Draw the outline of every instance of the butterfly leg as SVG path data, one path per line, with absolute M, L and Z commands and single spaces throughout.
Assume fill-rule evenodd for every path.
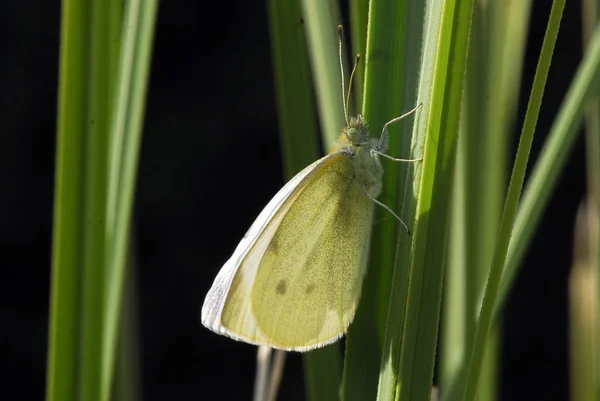
M 388 137 L 388 126 L 393 123 L 397 122 L 410 115 L 416 112 L 422 105 L 422 103 L 420 103 L 411 110 L 387 122 L 382 129 L 382 133 L 379 140 L 379 144 L 377 148 L 383 150 L 387 149 Z
M 391 156 L 376 149 L 371 149 L 372 153 L 386 158 L 396 162 L 407 162 L 414 163 L 419 162 L 423 160 L 422 158 L 412 159 L 407 159 L 395 158 Z
M 378 205 L 382 207 L 392 214 L 404 227 L 406 229 L 406 233 L 410 235 L 410 231 L 408 227 L 404 222 L 390 207 L 379 201 L 368 193 L 365 193 L 368 198 Z

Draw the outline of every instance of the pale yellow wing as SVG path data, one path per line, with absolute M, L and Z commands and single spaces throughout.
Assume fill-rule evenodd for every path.
M 343 335 L 352 320 L 358 304 L 367 261 L 374 205 L 354 182 L 355 174 L 352 162 L 345 154 L 325 156 L 320 165 L 302 181 L 270 220 L 239 266 L 231 283 L 220 319 L 223 332 L 239 340 L 285 349 L 303 351 L 326 345 Z
M 264 244 L 265 249 L 279 224 L 281 217 L 275 217 L 279 211 L 282 217 L 289 208 L 305 183 L 332 156 L 328 155 L 316 161 L 304 169 L 287 182 L 270 201 L 261 212 L 236 248 L 233 254 L 220 270 L 205 298 L 202 308 L 201 315 L 202 324 L 208 328 L 220 334 L 224 334 L 242 340 L 221 325 L 221 314 L 234 277 L 237 273 L 241 264 L 254 246 L 259 241 Z M 258 262 L 244 272 L 247 278 L 252 278 L 258 267 Z M 270 223 L 269 230 L 266 229 Z M 255 252 L 253 258 L 257 257 Z

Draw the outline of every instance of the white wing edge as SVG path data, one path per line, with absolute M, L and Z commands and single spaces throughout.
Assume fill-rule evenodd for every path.
M 221 324 L 221 316 L 227 296 L 234 278 L 243 260 L 273 217 L 301 182 L 310 175 L 324 162 L 337 154 L 334 153 L 321 158 L 305 168 L 284 185 L 265 207 L 258 216 L 236 248 L 233 254 L 220 270 L 206 296 L 201 313 L 201 320 L 203 325 L 216 333 L 228 336 L 234 339 L 257 345 L 272 345 L 258 342 L 248 339 L 230 331 Z M 314 346 L 293 348 L 296 351 L 306 351 L 332 343 L 342 336 L 341 335 Z M 281 348 L 291 350 L 292 348 Z

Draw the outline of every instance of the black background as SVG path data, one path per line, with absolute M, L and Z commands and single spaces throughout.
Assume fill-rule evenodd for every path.
M 160 4 L 134 215 L 138 264 L 142 384 L 143 400 L 250 399 L 255 361 L 255 348 L 211 333 L 199 324 L 199 310 L 212 280 L 254 218 L 283 182 L 279 146 L 265 2 L 232 1 L 210 2 L 170 0 Z M 59 1 L 28 1 L 0 3 L 2 54 L 0 65 L 0 189 L 0 248 L 2 256 L 0 290 L 2 362 L 5 368 L 0 395 L 9 400 L 39 400 L 44 398 L 50 268 L 60 10 Z M 583 142 L 580 138 L 526 259 L 506 310 L 502 341 L 501 400 L 533 399 L 564 400 L 568 398 L 567 278 L 571 259 L 572 225 L 585 187 Z M 532 157 L 536 157 L 581 56 L 579 1 L 568 1 L 541 112 Z M 518 128 L 522 118 L 550 8 L 550 0 L 534 1 Z M 303 400 L 301 360 L 297 354 L 290 355 L 280 399 Z

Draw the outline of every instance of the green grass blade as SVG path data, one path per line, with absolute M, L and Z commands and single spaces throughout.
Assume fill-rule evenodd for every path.
M 333 0 L 302 0 L 303 18 L 310 58 L 312 74 L 317 101 L 322 138 L 323 149 L 329 149 L 337 138 L 344 123 L 341 82 L 338 57 L 338 44 L 337 27 L 341 21 L 337 2 Z
M 312 82 L 305 35 L 303 17 L 300 1 L 269 0 L 270 30 L 271 42 L 278 108 L 278 118 L 282 151 L 285 168 L 285 178 L 289 179 L 305 167 L 320 157 L 318 134 L 318 122 L 315 113 L 315 104 L 313 96 Z M 333 25 L 332 30 L 337 29 Z
M 421 181 L 419 185 L 414 237 L 410 256 L 409 283 L 398 375 L 395 400 L 430 399 L 438 328 L 447 234 L 450 210 L 448 200 L 451 196 L 462 91 L 465 73 L 473 2 L 469 0 L 438 3 L 430 3 L 428 30 L 426 34 L 425 43 L 433 35 L 438 36 L 437 48 L 429 60 L 429 65 L 424 64 L 420 87 L 420 97 L 424 96 L 430 107 L 425 109 L 417 127 L 417 141 L 421 137 L 425 139 Z
M 298 172 L 319 157 L 318 124 L 316 116 L 307 46 L 304 28 L 304 22 L 300 1 L 269 0 L 271 42 L 277 93 L 279 124 L 286 179 L 290 179 Z M 341 356 L 338 343 L 327 347 L 307 353 L 303 355 L 307 399 L 315 401 L 336 399 L 341 381 Z M 332 87 L 333 95 L 339 95 L 336 91 L 339 87 Z M 331 25 L 330 29 L 335 33 L 336 25 Z
M 571 401 L 594 401 L 597 384 L 595 380 L 595 352 L 597 333 L 597 310 L 598 298 L 596 270 L 594 263 L 594 246 L 598 242 L 593 240 L 594 220 L 589 214 L 593 209 L 584 201 L 581 205 L 576 219 L 573 258 L 569 279 L 569 291 L 570 373 L 570 387 Z
M 103 361 L 101 376 L 102 383 L 100 400 L 107 401 L 111 395 L 116 350 L 125 275 L 125 270 L 131 217 L 143 121 L 146 91 L 149 73 L 154 29 L 158 4 L 156 0 L 144 1 L 134 0 L 127 3 L 124 21 L 123 38 L 116 92 L 116 102 L 111 130 L 111 150 L 110 154 L 107 223 L 109 243 L 107 257 L 106 281 L 111 284 L 106 286 L 105 315 L 105 323 L 102 333 L 102 353 L 106 356 Z
M 586 125 L 585 129 L 586 143 L 586 157 L 588 190 L 587 209 L 588 216 L 590 222 L 588 227 L 589 255 L 589 264 L 593 272 L 592 276 L 596 284 L 594 295 L 595 299 L 594 312 L 590 320 L 597 321 L 600 317 L 600 297 L 598 297 L 597 290 L 600 286 L 600 163 L 600 100 L 596 92 L 596 96 L 589 100 L 586 107 Z M 591 38 L 600 16 L 600 7 L 597 0 L 582 0 L 583 40 L 584 48 L 588 51 Z M 592 339 L 592 354 L 596 363 L 592 367 L 594 373 L 592 378 L 595 399 L 600 401 L 600 338 L 597 334 Z M 575 367 L 570 370 L 575 373 Z
M 502 210 L 502 202 L 506 189 L 507 151 L 516 114 L 531 1 L 513 0 L 502 2 L 475 2 L 472 30 L 462 110 L 461 127 L 457 155 L 457 164 L 453 197 L 453 208 L 444 293 L 444 308 L 442 336 L 441 381 L 442 388 L 452 381 L 464 363 L 465 345 L 473 342 L 479 297 L 483 291 L 492 255 Z M 484 366 L 482 375 L 485 379 L 479 389 L 480 400 L 490 401 L 496 399 L 496 352 L 491 352 Z M 498 350 L 498 346 L 488 344 L 488 350 Z
M 478 325 L 470 361 L 463 400 L 475 400 L 481 367 L 488 335 L 492 324 L 495 304 L 505 263 L 511 234 L 526 170 L 527 163 L 547 77 L 565 3 L 565 0 L 554 0 L 535 77 L 513 170 L 509 186 L 497 243 L 492 262 L 481 309 Z
M 109 83 L 110 64 L 108 62 L 109 38 L 109 8 L 103 6 L 100 1 L 93 1 L 90 18 L 90 73 L 88 87 L 88 118 L 89 124 L 85 148 L 86 162 L 84 178 L 85 197 L 84 220 L 83 269 L 82 283 L 83 297 L 81 320 L 82 326 L 81 351 L 81 376 L 79 396 L 83 400 L 97 400 L 101 390 L 100 371 L 105 355 L 99 351 L 102 341 L 101 335 L 104 322 L 103 305 L 105 283 L 106 229 L 106 221 L 97 217 L 106 215 L 108 131 L 110 122 Z
M 85 143 L 86 111 L 87 106 L 85 84 L 89 72 L 87 54 L 78 50 L 87 47 L 86 22 L 85 16 L 89 11 L 90 5 L 86 3 L 64 0 L 62 10 L 60 61 L 59 112 L 58 117 L 53 242 L 51 295 L 47 379 L 47 400 L 52 401 L 69 401 L 77 399 L 80 354 L 79 349 L 81 330 L 78 320 L 82 295 L 80 285 L 81 278 L 80 265 L 83 258 L 82 238 L 84 201 L 84 162 L 83 148 Z
M 351 38 L 352 44 L 352 56 L 359 54 L 364 57 L 366 50 L 368 16 L 369 0 L 351 0 L 349 5 Z M 356 114 L 363 103 L 364 83 L 364 68 L 357 68 L 352 85 L 351 104 L 349 112 L 351 114 Z M 354 103 L 354 109 L 351 108 Z M 352 110 L 356 111 L 353 113 Z
M 312 401 L 326 401 L 339 399 L 341 378 L 342 378 L 342 362 L 339 344 L 335 343 L 324 348 L 312 351 L 303 356 L 304 373 L 306 392 L 306 399 Z
M 575 141 L 583 116 L 586 101 L 596 94 L 600 77 L 600 28 L 596 28 L 587 52 L 578 69 L 548 136 L 547 140 L 529 179 L 519 206 L 506 259 L 506 266 L 502 279 L 496 312 L 501 309 L 517 273 L 518 268 L 552 193 L 556 186 L 559 175 L 563 169 Z
M 100 391 L 100 368 L 105 355 L 98 351 L 102 343 L 101 330 L 104 321 L 103 310 L 105 257 L 106 253 L 106 220 L 98 217 L 106 214 L 106 194 L 109 130 L 111 115 L 115 65 L 118 57 L 118 46 L 114 46 L 115 33 L 121 31 L 114 26 L 120 24 L 119 12 L 114 3 L 65 1 L 63 5 L 61 51 L 61 64 L 56 185 L 52 298 L 49 347 L 47 396 L 49 400 L 97 399 Z
M 508 149 L 510 145 L 511 131 L 515 121 L 527 35 L 529 18 L 532 2 L 524 0 L 513 0 L 501 3 L 495 2 L 488 3 L 487 22 L 489 24 L 488 31 L 486 78 L 487 93 L 472 101 L 486 104 L 484 130 L 486 134 L 482 135 L 481 127 L 472 127 L 472 136 L 483 139 L 481 151 L 470 148 L 480 156 L 475 158 L 475 164 L 470 164 L 469 170 L 483 172 L 477 175 L 478 182 L 475 188 L 468 192 L 467 199 L 471 200 L 465 210 L 472 210 L 468 215 L 477 220 L 477 228 L 467 240 L 476 251 L 474 262 L 474 291 L 467 292 L 476 295 L 473 303 L 469 303 L 469 316 L 477 316 L 477 306 L 484 288 L 492 257 L 502 211 L 502 202 L 506 189 L 507 181 Z M 500 360 L 500 324 L 494 326 L 490 334 L 482 369 L 478 395 L 480 401 L 492 401 L 498 398 L 498 375 Z M 471 275 L 468 268 L 467 276 Z M 487 98 L 487 102 L 480 101 Z
M 420 66 L 422 24 L 424 17 L 424 4 L 417 2 L 375 1 L 370 2 L 366 53 L 363 57 L 365 68 L 365 78 L 363 100 L 363 113 L 371 128 L 370 136 L 378 138 L 385 123 L 411 109 L 418 103 L 417 94 L 418 71 Z M 381 362 L 381 354 L 385 333 L 397 240 L 408 242 L 410 238 L 387 211 L 376 207 L 368 272 L 364 282 L 360 304 L 347 338 L 342 398 L 346 400 L 375 399 Z M 399 212 L 400 216 L 410 225 L 413 220 L 414 209 L 409 206 L 414 196 L 411 188 L 405 196 L 404 184 L 409 170 L 412 178 L 413 165 L 384 161 L 384 176 L 383 191 L 378 199 Z M 394 157 L 411 158 L 411 134 L 414 115 L 390 127 L 390 147 L 388 153 Z

